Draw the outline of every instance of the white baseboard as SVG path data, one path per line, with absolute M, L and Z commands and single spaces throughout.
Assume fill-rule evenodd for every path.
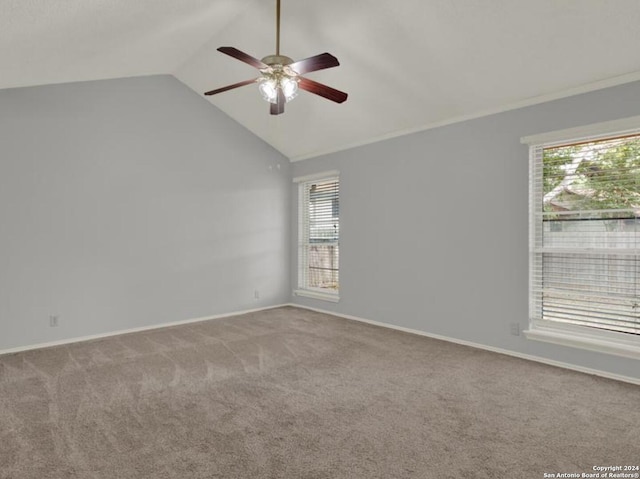
M 370 320 L 354 316 L 293 303 L 287 305 L 291 306 L 331 315 L 343 318 L 386 328 L 400 331 L 472 347 L 545 364 L 597 376 L 629 383 L 637 385 L 640 385 L 640 379 L 576 365 L 532 355 L 525 354 L 513 351 L 464 340 L 444 336 L 382 322 Z
M 85 341 L 105 338 L 119 335 L 152 330 L 193 323 L 230 317 L 288 306 L 288 304 L 275 305 L 252 309 L 219 314 L 211 316 L 177 321 L 146 326 L 91 335 L 71 338 L 55 341 L 24 346 L 2 350 L 0 350 L 0 355 L 8 354 L 31 350 L 51 347 Z
M 2 350 L 0 350 L 0 355 L 8 354 L 37 349 L 45 348 L 110 337 L 119 335 L 165 328 L 169 327 L 225 318 L 288 306 L 305 309 L 377 326 L 450 342 L 545 364 L 633 384 L 640 385 L 640 379 L 575 365 L 572 364 L 485 345 L 482 344 L 395 325 L 321 309 L 293 303 L 286 303 L 264 307 L 226 313 L 203 317 L 184 320 L 98 334 L 24 346 Z

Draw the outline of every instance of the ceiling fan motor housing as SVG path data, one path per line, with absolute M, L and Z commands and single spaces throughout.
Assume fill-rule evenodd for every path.
M 261 61 L 266 64 L 270 66 L 277 65 L 285 66 L 290 64 L 294 62 L 292 58 L 282 55 L 271 55 L 263 57 Z

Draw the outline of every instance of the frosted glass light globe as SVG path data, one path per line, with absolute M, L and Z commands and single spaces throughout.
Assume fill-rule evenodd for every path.
M 298 82 L 288 77 L 283 77 L 280 82 L 280 84 L 287 102 L 291 100 L 297 96 L 298 90 Z
M 284 75 L 273 76 L 264 74 L 258 85 L 258 87 L 263 99 L 271 103 L 277 103 L 277 89 L 279 85 L 282 90 L 285 97 L 285 101 L 287 102 L 295 98 L 298 92 L 298 83 L 295 78 Z
M 274 79 L 265 79 L 260 82 L 258 87 L 263 99 L 271 103 L 276 103 L 277 99 L 277 95 L 276 80 Z

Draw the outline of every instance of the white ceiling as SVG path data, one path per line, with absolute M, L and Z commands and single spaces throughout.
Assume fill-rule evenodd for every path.
M 282 53 L 299 60 L 326 51 L 338 57 L 342 66 L 306 75 L 350 94 L 346 103 L 338 105 L 304 91 L 286 107 L 285 115 L 273 116 L 253 85 L 205 98 L 294 161 L 437 125 L 577 92 L 640 79 L 640 0 L 384 0 L 282 0 Z M 234 46 L 259 59 L 275 51 L 275 0 L 0 0 L 0 88 L 166 73 L 171 73 L 198 93 L 257 76 L 254 68 L 216 51 L 218 46 Z

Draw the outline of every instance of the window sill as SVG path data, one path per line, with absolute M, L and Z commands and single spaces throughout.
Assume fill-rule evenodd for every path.
M 318 291 L 308 290 L 302 290 L 298 289 L 293 291 L 293 294 L 297 296 L 307 297 L 320 300 L 337 303 L 340 299 L 339 295 L 335 294 Z
M 560 324 L 547 325 L 534 322 L 529 329 L 523 332 L 527 339 L 545 342 L 582 349 L 640 360 L 640 339 L 633 336 L 607 331 L 591 331 L 591 328 L 585 328 L 577 326 Z M 631 336 L 629 339 L 623 336 Z

